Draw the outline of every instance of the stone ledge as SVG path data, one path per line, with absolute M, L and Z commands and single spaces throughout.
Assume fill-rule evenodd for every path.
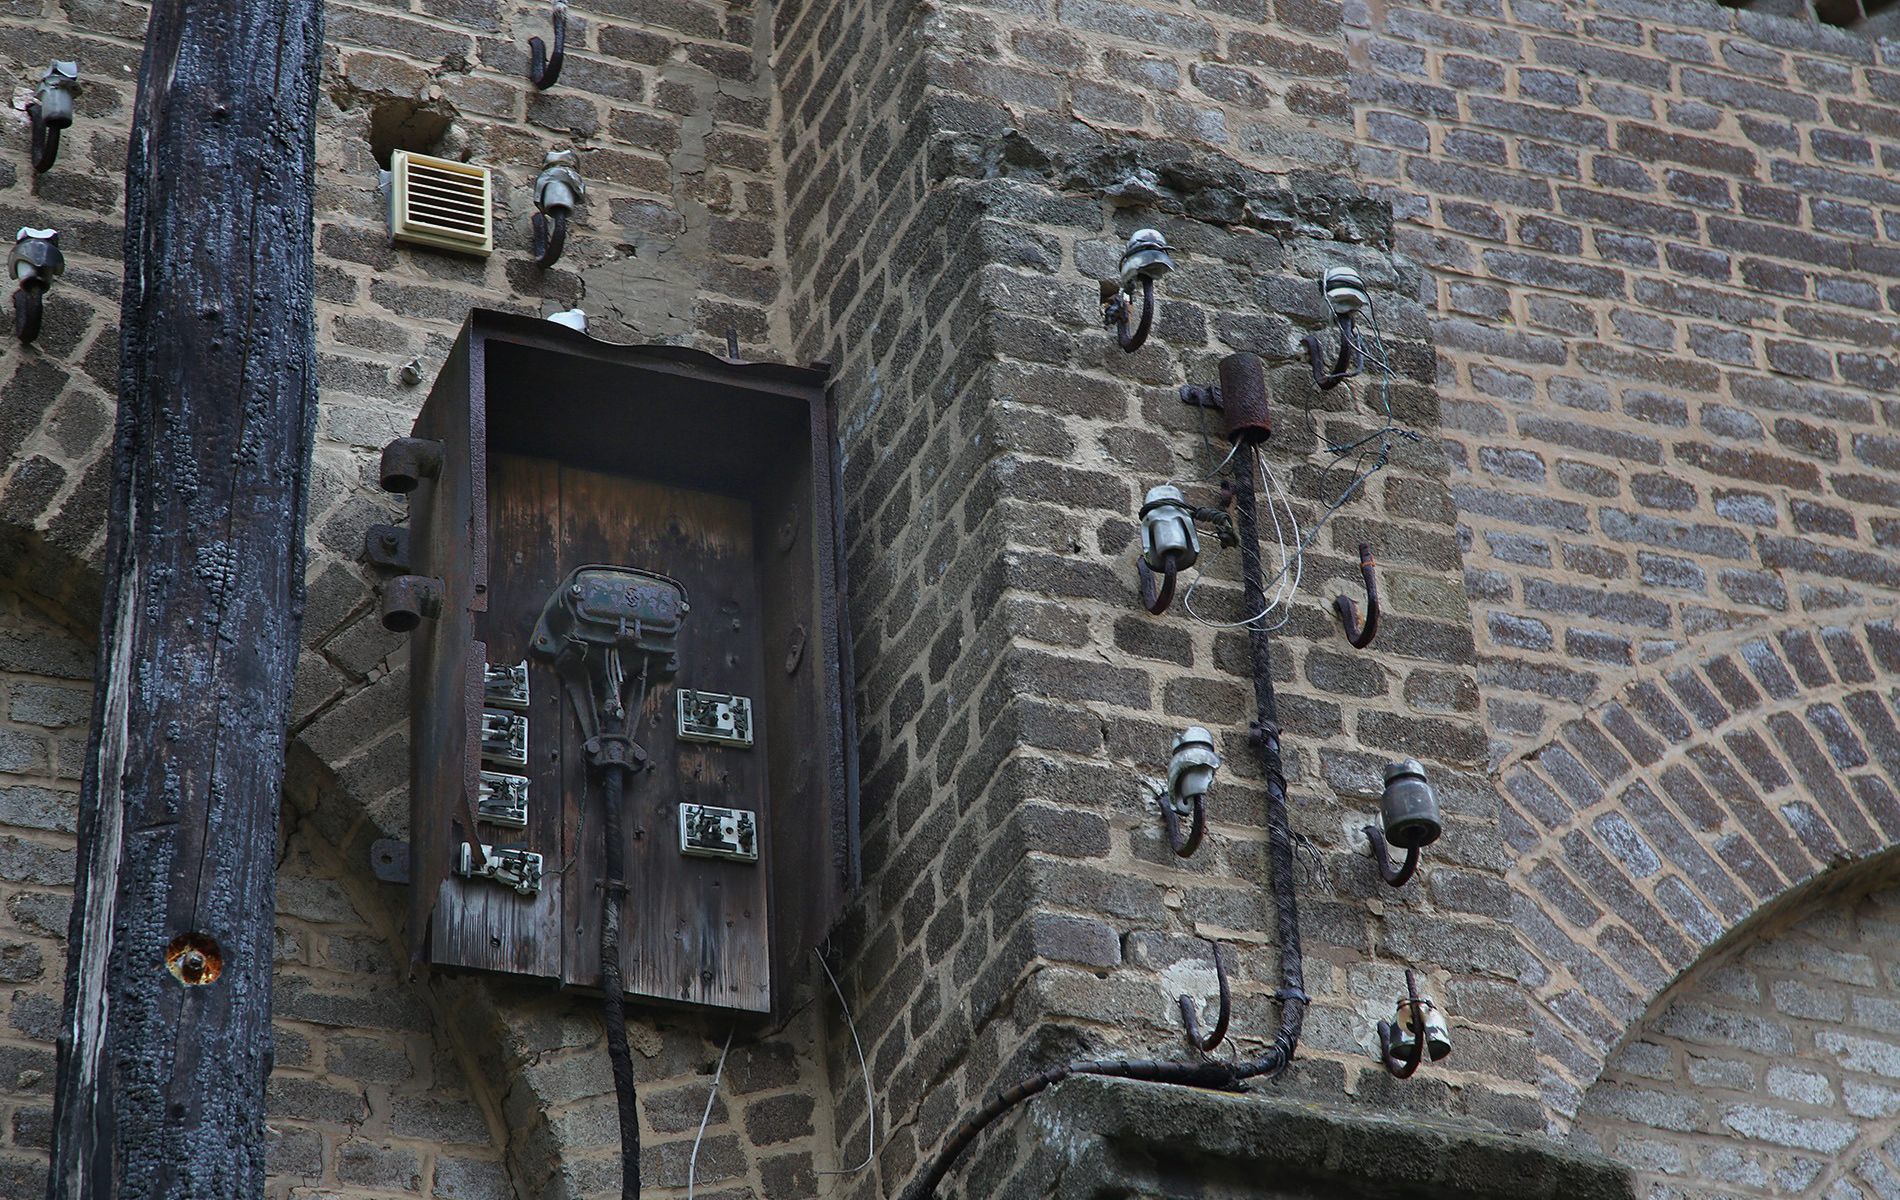
M 1335 1200 L 1342 1196 L 1382 1200 L 1632 1200 L 1634 1190 L 1626 1169 L 1602 1158 L 1581 1154 L 1538 1138 L 1516 1137 L 1256 1094 L 1235 1095 L 1124 1080 L 1076 1077 L 1030 1102 L 1019 1126 L 1022 1165 L 1000 1194 L 1061 1200 L 1106 1200 L 1111 1197 L 1223 1198 L 1269 1200 Z

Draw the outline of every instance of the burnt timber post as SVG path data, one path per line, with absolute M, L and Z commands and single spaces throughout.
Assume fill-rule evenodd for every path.
M 120 382 L 93 721 L 85 774 L 54 1120 L 50 1200 L 261 1197 L 265 1178 L 265 1088 L 272 1061 L 270 1015 L 276 848 L 289 701 L 303 605 L 304 529 L 316 402 L 312 270 L 314 111 L 321 43 L 321 0 L 156 0 L 148 28 L 128 155 Z

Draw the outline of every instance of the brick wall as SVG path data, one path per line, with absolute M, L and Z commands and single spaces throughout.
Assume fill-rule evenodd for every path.
M 1681 1200 L 1696 1195 L 1858 1197 L 1890 1195 L 1900 1182 L 1900 1044 L 1894 1040 L 1900 1029 L 1900 948 L 1894 939 L 1900 895 L 1889 886 L 1868 892 L 1826 897 L 1768 925 L 1687 976 L 1632 1032 L 1587 1097 L 1578 1124 L 1578 1135 L 1633 1166 L 1651 1200 Z
M 877 1169 L 835 1185 L 859 1197 L 888 1193 L 992 1085 L 1078 1053 L 1170 1053 L 1179 993 L 1212 993 L 1210 938 L 1233 952 L 1238 1044 L 1257 1052 L 1278 1019 L 1259 771 L 1245 737 L 1250 666 L 1239 634 L 1138 613 L 1130 563 L 1142 490 L 1213 467 L 1193 412 L 1175 398 L 1236 349 L 1267 357 L 1278 432 L 1266 455 L 1309 529 L 1343 486 L 1325 451 L 1379 426 L 1366 383 L 1315 393 L 1297 345 L 1326 318 L 1313 279 L 1338 262 L 1366 275 L 1394 352 L 1394 420 L 1415 435 L 1310 545 L 1301 602 L 1275 641 L 1313 1010 L 1285 1094 L 1524 1132 L 1566 1123 L 1625 1029 L 1726 930 L 1802 881 L 1900 836 L 1900 734 L 1892 715 L 1895 453 L 1887 219 L 1891 81 L 1867 42 L 1791 22 L 1687 4 L 1278 0 L 610 1 L 575 8 L 562 85 L 536 95 L 519 76 L 542 5 L 341 2 L 331 8 L 321 133 L 319 303 L 323 406 L 292 790 L 298 863 L 351 899 L 347 925 L 393 934 L 361 869 L 371 839 L 405 833 L 407 652 L 377 626 L 357 551 L 364 526 L 402 513 L 372 486 L 375 449 L 407 429 L 420 396 L 399 368 L 432 374 L 469 305 L 544 311 L 581 302 L 604 337 L 722 346 L 731 327 L 750 356 L 834 364 L 859 693 L 866 886 L 835 942 L 879 1094 Z M 91 86 L 59 168 L 36 181 L 0 154 L 0 218 L 61 227 L 70 262 L 37 347 L 0 351 L 0 545 L 24 591 L 84 616 L 97 546 L 116 347 L 118 169 L 141 16 L 73 2 L 63 23 L 0 16 L 0 40 L 26 81 L 50 56 L 78 57 Z M 499 1130 L 486 1149 L 418 1160 L 419 1188 L 446 1157 L 504 1164 L 520 1195 L 599 1195 L 616 1183 L 611 1091 L 592 1007 L 509 985 L 437 979 L 415 994 L 431 1037 L 475 1050 L 401 1080 L 359 1080 L 365 1096 L 450 1085 Z M 735 1050 L 699 1163 L 703 1196 L 810 1196 L 858 1158 L 870 1128 L 847 1030 L 818 976 L 790 1029 Z M 500 253 L 486 263 L 386 245 L 370 148 L 396 128 L 501 168 Z M 637 1029 L 652 1187 L 678 1188 L 724 1028 L 696 1017 L 645 1018 Z M 1393 893 L 1358 849 L 1387 757 L 1425 758 L 1450 819 L 1417 884 Z M 1099 326 L 1095 290 L 1132 228 L 1159 225 L 1179 250 L 1151 346 L 1125 356 Z M 1211 725 L 1227 760 L 1208 843 L 1193 861 L 1169 855 L 1151 796 L 1175 730 Z M 1401 1086 L 1367 1056 L 1409 965 L 1454 1016 L 1457 1054 Z M 525 261 L 530 183 L 546 148 L 578 144 L 591 195 L 561 266 L 545 275 Z M 1328 606 L 1356 592 L 1358 541 L 1377 547 L 1388 616 L 1373 653 L 1349 651 Z M 1240 617 L 1235 556 L 1214 554 L 1196 605 L 1216 620 Z M 993 1137 L 962 1176 L 969 1195 L 1002 1194 L 1017 1141 Z M 359 933 L 308 927 L 309 966 Z M 372 1097 L 365 1132 L 405 1137 Z
M 1130 548 L 1139 489 L 1189 471 L 1204 443 L 1174 393 L 1182 381 L 1210 381 L 1221 353 L 1256 348 L 1272 360 L 1282 429 L 1270 461 L 1291 477 L 1305 519 L 1344 482 L 1309 465 L 1319 445 L 1371 429 L 1357 389 L 1316 396 L 1291 351 L 1322 316 L 1312 278 L 1330 261 L 1358 264 L 1378 291 L 1403 374 L 1393 392 L 1400 419 L 1429 437 L 1437 426 L 1418 277 L 1388 253 L 1389 217 L 1350 182 L 1314 169 L 1346 162 L 1342 138 L 1340 12 L 1320 6 L 1278 25 L 1263 6 L 1199 4 L 1177 12 L 1071 2 L 1064 5 L 781 8 L 778 24 L 794 324 L 839 370 L 863 744 L 868 888 L 847 932 L 864 1032 L 894 1125 L 882 1177 L 887 1191 L 989 1088 L 1076 1053 L 1165 1051 L 1180 1038 L 1176 996 L 1213 990 L 1209 936 L 1237 950 L 1238 1037 L 1257 1052 L 1277 1021 L 1259 773 L 1245 740 L 1249 669 L 1240 635 L 1134 616 Z M 1452 507 L 1429 439 L 1353 502 L 1309 554 L 1309 598 L 1356 580 L 1355 543 L 1371 534 L 1387 563 L 1388 657 L 1357 661 L 1310 598 L 1282 642 L 1278 662 L 1300 828 L 1316 855 L 1306 913 L 1312 1016 L 1291 1091 L 1436 1110 L 1515 1129 L 1542 1125 L 1531 1066 L 1529 1010 L 1514 990 L 1515 948 L 1493 949 L 1504 902 L 1494 796 L 1457 780 L 1484 752 Z M 1440 769 L 1452 822 L 1431 895 L 1391 910 L 1354 843 L 1386 753 L 1419 753 Z M 1448 1075 L 1401 1093 L 1365 1057 L 1374 1024 L 1401 985 L 1401 962 L 1415 962 L 1472 1024 L 1467 1052 Z M 1230 764 L 1207 848 L 1190 864 L 1168 856 L 1145 780 L 1162 771 L 1171 732 L 1197 720 L 1217 726 Z M 1158 223 L 1183 252 L 1152 348 L 1123 356 L 1100 330 L 1093 289 L 1133 227 Z M 1007 1141 L 993 1139 L 966 1174 L 969 1195 L 995 1194 L 1009 1170 Z M 1199 600 L 1216 617 L 1237 616 L 1236 563 L 1216 565 Z
M 1349 10 L 1359 167 L 1399 216 L 1398 247 L 1428 268 L 1441 401 L 1493 764 L 1500 768 L 1516 922 L 1528 931 L 1546 1100 L 1559 1120 L 1573 1110 L 1607 1051 L 1659 990 L 1729 927 L 1794 884 L 1892 841 L 1895 736 L 1889 679 L 1894 569 L 1894 307 L 1890 168 L 1899 123 L 1883 44 L 1813 23 L 1707 5 L 1608 0 L 1590 6 L 1366 0 Z

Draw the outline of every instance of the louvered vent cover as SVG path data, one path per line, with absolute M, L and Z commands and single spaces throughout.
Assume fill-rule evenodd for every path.
M 483 256 L 493 252 L 493 236 L 490 171 L 485 167 L 396 150 L 391 155 L 390 224 L 392 236 L 397 240 Z

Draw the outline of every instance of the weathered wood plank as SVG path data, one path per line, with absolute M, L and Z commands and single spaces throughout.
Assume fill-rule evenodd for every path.
M 313 130 L 321 35 L 321 0 L 156 0 L 150 19 L 129 150 L 120 388 L 94 720 L 86 773 L 53 1133 L 52 1200 L 257 1197 L 264 1187 L 276 842 L 288 708 L 302 612 L 303 534 L 316 403 L 312 268 Z
M 673 575 L 686 586 L 692 606 L 679 638 L 679 677 L 651 686 L 637 740 L 652 755 L 652 770 L 636 773 L 627 786 L 624 814 L 628 899 L 622 927 L 623 974 L 628 994 L 762 1012 L 771 1008 L 766 865 L 684 857 L 678 849 L 677 806 L 683 801 L 753 809 L 764 827 L 769 817 L 765 764 L 770 760 L 762 727 L 751 750 L 675 742 L 676 687 L 749 695 L 763 709 L 761 599 L 754 566 L 752 506 L 739 499 L 570 468 L 562 470 L 563 572 L 588 562 L 619 563 Z M 570 983 L 599 987 L 599 902 L 597 888 L 570 891 L 565 972 Z M 581 808 L 574 874 L 581 881 L 601 878 L 603 816 L 598 782 L 591 782 Z M 574 761 L 582 761 L 578 737 L 570 728 L 563 733 Z
M 547 659 L 527 656 L 528 644 L 552 580 L 563 577 L 558 569 L 559 467 L 548 460 L 497 453 L 489 455 L 489 526 L 497 568 L 491 577 L 487 611 L 476 620 L 486 660 L 499 665 L 530 661 L 529 764 L 526 768 L 492 767 L 530 777 L 530 827 L 524 830 L 484 824 L 482 837 L 493 845 L 521 843 L 545 856 L 546 872 L 540 894 L 526 898 L 490 882 L 451 877 L 443 881 L 435 918 L 431 958 L 437 964 L 556 978 L 562 977 L 562 899 L 572 872 L 564 872 L 562 823 L 559 680 Z

